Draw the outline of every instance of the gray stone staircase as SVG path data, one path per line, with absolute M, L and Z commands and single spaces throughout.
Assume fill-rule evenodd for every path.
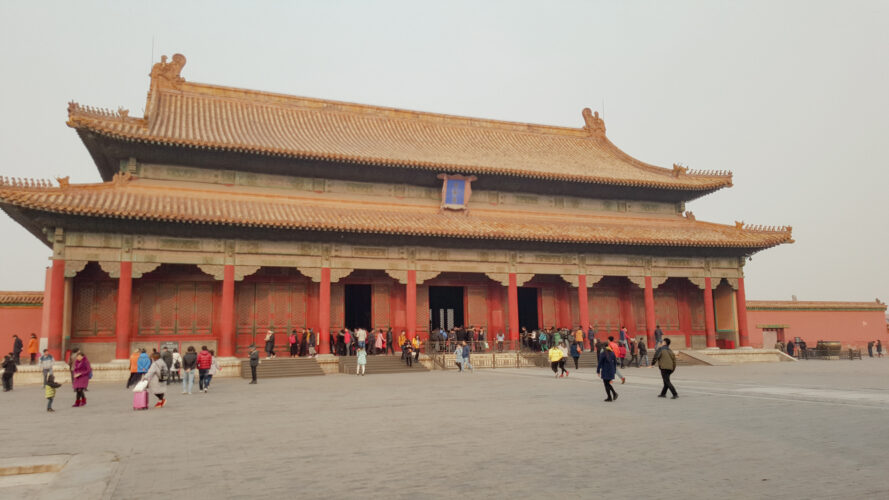
M 423 365 L 415 360 L 412 367 L 408 367 L 401 359 L 401 355 L 372 355 L 367 357 L 367 364 L 365 370 L 368 375 L 374 374 L 393 373 L 405 373 L 424 372 L 428 371 Z M 357 356 L 341 356 L 339 359 L 339 373 L 353 374 L 356 372 Z
M 295 377 L 306 376 L 314 376 L 325 375 L 319 364 L 312 358 L 276 358 L 272 359 L 262 359 L 256 373 L 259 378 Z M 241 362 L 241 377 L 249 379 L 251 376 L 251 372 L 248 359 Z

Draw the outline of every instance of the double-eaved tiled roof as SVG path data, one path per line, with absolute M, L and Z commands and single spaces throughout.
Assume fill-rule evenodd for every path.
M 6 209 L 11 206 L 38 211 L 79 216 L 230 226 L 452 238 L 640 246 L 707 247 L 761 249 L 792 241 L 790 228 L 752 228 L 739 224 L 732 226 L 695 221 L 693 217 L 592 214 L 551 211 L 541 212 L 505 210 L 494 208 L 472 208 L 468 213 L 443 211 L 436 205 L 377 199 L 354 200 L 322 195 L 260 192 L 246 187 L 206 184 L 189 184 L 171 185 L 165 182 L 136 179 L 118 174 L 113 181 L 97 184 L 76 185 L 64 183 L 59 187 L 51 187 L 45 182 L 0 180 L 0 204 Z
M 588 110 L 583 110 L 584 128 L 569 128 L 471 118 L 307 98 L 189 82 L 179 75 L 186 58 L 177 54 L 169 64 L 164 60 L 154 66 L 145 117 L 130 117 L 126 110 L 111 112 L 70 103 L 68 124 L 76 129 L 122 140 L 172 146 L 229 151 L 286 157 L 433 170 L 437 172 L 503 175 L 562 181 L 705 192 L 732 185 L 730 172 L 694 172 L 678 166 L 668 169 L 649 165 L 627 155 L 606 138 L 604 122 Z

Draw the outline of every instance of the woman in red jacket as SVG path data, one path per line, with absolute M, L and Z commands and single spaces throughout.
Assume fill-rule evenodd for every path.
M 212 356 L 207 347 L 208 346 L 202 346 L 202 350 L 197 357 L 197 366 L 199 373 L 199 390 L 200 390 L 206 393 L 207 391 L 206 385 L 207 381 L 207 377 L 209 370 L 212 365 Z

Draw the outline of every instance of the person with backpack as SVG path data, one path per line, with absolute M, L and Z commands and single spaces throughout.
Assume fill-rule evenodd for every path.
M 173 363 L 173 359 L 172 352 L 165 346 L 162 351 L 161 356 L 162 360 L 166 366 L 164 383 L 165 382 L 168 386 L 170 382 L 170 374 L 172 367 Z
M 3 373 L 2 376 L 2 381 L 3 391 L 6 392 L 13 390 L 13 377 L 17 370 L 17 367 L 12 352 L 4 357 L 2 364 Z
M 211 364 L 206 376 L 204 383 L 204 392 L 207 392 L 212 379 L 214 375 L 220 372 L 220 370 L 215 352 L 214 350 L 209 350 L 211 357 Z
M 582 346 L 582 342 L 575 342 L 577 341 L 571 343 L 570 350 L 570 355 L 574 362 L 575 368 L 577 370 L 579 370 L 579 359 L 581 355 Z
M 182 358 L 177 348 L 174 348 L 172 354 L 172 366 L 170 374 L 172 382 L 181 382 L 180 371 L 182 364 Z
M 164 407 L 166 402 L 165 395 L 166 386 L 165 379 L 166 364 L 162 359 L 159 353 L 154 352 L 151 356 L 152 363 L 149 369 L 143 377 L 143 380 L 148 380 L 148 389 L 149 393 L 154 394 L 158 400 L 155 407 L 160 408 Z
M 639 367 L 640 362 L 644 362 L 644 366 L 649 366 L 649 362 L 646 343 L 644 338 L 638 341 L 637 349 L 639 354 L 637 361 L 637 367 Z
M 199 391 L 207 392 L 206 385 L 205 387 L 206 378 L 212 365 L 213 358 L 208 349 L 207 346 L 202 346 L 201 351 L 197 356 L 197 367 L 199 374 Z
M 182 394 L 192 394 L 195 376 L 195 371 L 197 363 L 197 354 L 193 346 L 189 346 L 183 358 L 182 363 L 183 374 L 182 383 Z

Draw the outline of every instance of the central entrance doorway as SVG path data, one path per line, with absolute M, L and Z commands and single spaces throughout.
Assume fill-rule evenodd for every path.
M 442 328 L 449 330 L 454 327 L 464 325 L 464 288 L 455 286 L 429 286 L 429 293 L 430 315 L 430 331 Z
M 346 328 L 353 330 L 360 327 L 368 330 L 372 329 L 372 289 L 371 285 L 360 284 L 352 285 L 348 284 L 344 286 L 344 323 Z
M 529 332 L 539 328 L 538 307 L 538 289 L 533 287 L 518 287 L 518 308 L 519 326 L 520 332 L 522 327 L 526 328 Z

